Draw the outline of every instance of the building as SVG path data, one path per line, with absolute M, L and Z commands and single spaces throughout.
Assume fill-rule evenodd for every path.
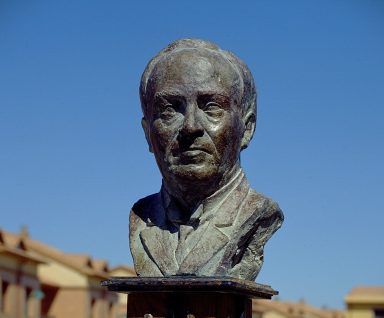
M 93 259 L 87 255 L 71 254 L 65 253 L 46 244 L 30 239 L 28 234 L 25 230 L 18 234 L 13 234 L 0 229 L 0 280 L 1 284 L 0 297 L 0 318 L 113 318 L 117 317 L 118 298 L 116 294 L 110 293 L 100 286 L 100 281 L 110 277 L 107 261 Z
M 100 281 L 107 279 L 112 276 L 135 276 L 134 268 L 123 265 L 110 269 L 106 261 L 94 259 L 87 255 L 66 253 L 44 243 L 31 239 L 25 229 L 18 234 L 14 234 L 0 229 L 0 318 L 124 318 L 126 313 L 127 296 L 123 294 L 117 294 L 109 292 L 100 286 Z M 252 313 L 253 318 L 384 318 L 384 287 L 356 287 L 346 296 L 345 300 L 347 311 L 334 310 L 314 307 L 303 302 L 294 303 L 270 300 L 253 300 Z
M 120 265 L 109 270 L 111 276 L 116 277 L 132 277 L 136 276 L 136 274 L 133 268 L 125 265 Z M 127 295 L 122 293 L 118 293 L 118 299 L 117 314 L 116 318 L 125 318 L 126 316 L 127 300 Z
M 256 318 L 346 318 L 344 311 L 328 309 L 324 308 L 317 308 L 303 302 L 294 303 L 290 302 L 285 302 L 270 300 L 263 300 L 257 299 L 253 301 L 252 307 L 253 317 Z
M 384 318 L 384 287 L 356 287 L 351 290 L 349 294 L 345 297 L 345 301 L 347 309 L 347 318 Z
M 36 255 L 32 255 L 27 248 L 23 236 L 16 236 L 0 230 L 0 318 L 39 317 L 41 310 L 41 285 L 38 276 L 38 267 L 44 263 L 43 259 Z

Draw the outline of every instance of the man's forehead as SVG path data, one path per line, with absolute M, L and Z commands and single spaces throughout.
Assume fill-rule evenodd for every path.
M 241 78 L 237 70 L 221 53 L 206 49 L 192 49 L 184 49 L 169 53 L 157 62 L 149 79 L 149 89 L 148 93 L 151 95 L 160 89 L 164 89 L 167 87 L 185 87 L 193 90 L 193 87 L 200 89 L 204 87 L 219 91 L 227 91 L 227 93 L 233 93 L 233 89 L 237 90 L 237 94 L 241 92 L 242 83 Z
M 216 52 L 208 49 L 202 48 L 197 49 L 193 48 L 188 48 L 174 51 L 167 54 L 157 62 L 151 75 L 149 80 L 154 80 L 156 81 L 165 77 L 176 78 L 186 78 L 191 77 L 195 78 L 222 77 L 232 80 L 238 79 L 240 76 L 237 70 L 220 52 Z

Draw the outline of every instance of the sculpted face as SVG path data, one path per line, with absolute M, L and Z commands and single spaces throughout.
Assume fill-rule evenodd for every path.
M 236 69 L 223 57 L 219 54 L 206 50 L 198 51 L 191 49 L 185 49 L 170 54 L 158 62 L 153 71 L 148 83 L 149 109 L 143 121 L 143 125 L 149 145 L 155 156 L 157 162 L 166 184 L 203 185 L 208 187 L 204 191 L 213 192 L 219 186 L 225 183 L 239 166 L 239 158 L 245 127 L 242 117 L 242 110 L 240 105 L 242 86 L 242 82 Z

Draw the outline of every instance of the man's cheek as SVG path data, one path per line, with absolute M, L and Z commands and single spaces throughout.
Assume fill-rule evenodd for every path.
M 218 152 L 220 157 L 220 161 L 225 162 L 229 161 L 233 161 L 233 158 L 238 151 L 239 145 L 239 139 L 238 135 L 234 132 L 234 128 L 232 127 L 227 127 L 227 129 L 223 129 L 220 133 L 216 135 L 215 141 L 217 152 Z
M 226 119 L 215 125 L 211 125 L 210 128 L 210 132 L 209 134 L 218 152 L 221 153 L 232 144 L 234 140 L 233 139 L 232 129 L 230 121 L 229 121 L 227 117 Z
M 165 152 L 171 145 L 174 138 L 174 136 L 175 132 L 171 129 L 163 124 L 158 123 L 154 125 L 153 126 L 151 137 L 151 140 L 155 143 L 157 144 L 159 150 L 163 152 Z

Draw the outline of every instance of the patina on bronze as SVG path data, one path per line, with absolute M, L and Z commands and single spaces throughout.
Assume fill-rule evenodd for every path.
M 254 280 L 263 263 L 263 249 L 266 242 L 282 224 L 283 214 L 275 202 L 250 188 L 240 164 L 240 152 L 247 147 L 254 133 L 256 121 L 256 91 L 253 78 L 247 66 L 232 53 L 222 50 L 214 44 L 203 40 L 183 39 L 172 43 L 151 60 L 143 73 L 140 86 L 140 93 L 143 115 L 142 124 L 150 150 L 154 154 L 163 179 L 160 192 L 139 200 L 132 208 L 130 216 L 130 246 L 137 275 L 150 277 L 180 275 L 213 276 L 225 276 L 249 280 Z

